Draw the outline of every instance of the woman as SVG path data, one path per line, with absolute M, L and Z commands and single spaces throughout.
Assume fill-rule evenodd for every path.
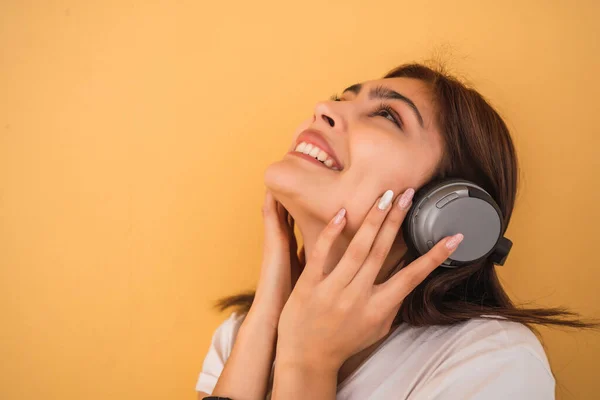
M 382 78 L 351 86 L 340 96 L 316 105 L 314 114 L 296 130 L 288 154 L 265 170 L 266 195 L 263 209 L 265 236 L 261 272 L 256 292 L 221 299 L 219 308 L 238 307 L 216 330 L 196 387 L 200 400 L 209 394 L 235 399 L 489 399 L 554 399 L 555 380 L 533 324 L 551 324 L 575 327 L 597 327 L 598 323 L 581 321 L 563 309 L 517 309 L 502 288 L 490 257 L 456 269 L 438 266 L 456 250 L 464 236 L 459 232 L 436 243 L 427 254 L 419 256 L 407 244 L 400 226 L 411 206 L 413 193 L 435 179 L 462 178 L 482 186 L 498 204 L 506 228 L 514 206 L 517 186 L 517 159 L 508 129 L 496 111 L 477 93 L 443 72 L 418 64 L 406 64 L 392 70 Z M 293 224 L 297 223 L 305 243 L 298 256 Z

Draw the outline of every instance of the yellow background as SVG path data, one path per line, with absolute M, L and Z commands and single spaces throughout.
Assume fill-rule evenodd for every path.
M 517 206 L 507 234 L 516 245 L 500 274 L 514 300 L 544 306 L 564 305 L 587 316 L 599 316 L 598 211 L 600 59 L 598 19 L 600 8 L 595 1 L 341 1 L 263 2 L 143 1 L 4 1 L 0 5 L 0 300 L 0 399 L 195 399 L 194 387 L 213 332 L 226 316 L 209 308 L 215 298 L 254 287 L 258 277 L 262 238 L 263 171 L 268 164 L 282 156 L 298 123 L 312 114 L 315 103 L 353 83 L 376 78 L 398 64 L 439 55 L 493 102 L 512 130 L 523 170 Z M 558 379 L 560 399 L 598 399 L 599 333 L 543 329 L 549 357 Z

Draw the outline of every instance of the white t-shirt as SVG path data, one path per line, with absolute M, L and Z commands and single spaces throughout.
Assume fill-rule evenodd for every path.
M 525 325 L 503 319 L 488 319 L 478 318 L 450 326 L 411 327 L 401 323 L 368 358 L 337 387 L 336 400 L 386 400 L 390 399 L 425 400 L 540 400 L 555 399 L 555 382 L 545 352 L 538 339 Z M 247 314 L 233 313 L 216 329 L 196 385 L 196 390 L 211 394 L 230 354 L 239 328 Z M 271 371 L 266 400 L 270 400 L 276 359 Z

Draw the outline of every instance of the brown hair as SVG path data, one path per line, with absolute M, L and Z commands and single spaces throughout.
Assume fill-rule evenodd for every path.
M 433 178 L 460 178 L 469 180 L 483 187 L 492 197 L 501 209 L 507 228 L 515 203 L 517 189 L 518 169 L 516 153 L 508 128 L 500 116 L 479 93 L 445 72 L 443 67 L 431 68 L 422 64 L 404 64 L 388 72 L 383 78 L 405 77 L 422 80 L 430 87 L 436 110 L 437 120 L 445 145 L 445 152 Z M 414 326 L 445 325 L 454 324 L 484 315 L 499 316 L 525 325 L 540 337 L 539 332 L 530 324 L 553 325 L 577 328 L 599 328 L 600 324 L 597 320 L 583 321 L 578 314 L 561 307 L 547 308 L 516 308 L 502 287 L 493 264 L 488 258 L 477 263 L 456 269 L 439 268 L 435 270 L 405 298 L 394 321 L 394 325 L 404 322 Z M 214 306 L 222 311 L 230 307 L 236 307 L 239 311 L 247 312 L 252 304 L 255 292 L 247 292 L 219 299 Z M 401 261 L 406 266 L 418 257 L 408 251 Z M 302 247 L 299 257 L 303 266 L 305 257 Z

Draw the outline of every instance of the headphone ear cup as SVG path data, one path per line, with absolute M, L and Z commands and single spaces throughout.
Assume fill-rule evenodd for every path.
M 435 180 L 424 185 L 418 190 L 414 194 L 411 207 L 408 211 L 402 224 L 403 238 L 409 250 L 418 257 L 423 255 L 418 249 L 415 242 L 415 225 L 414 223 L 415 215 L 418 214 L 419 208 L 434 188 L 443 181 Z
M 408 249 L 414 254 L 419 254 L 415 246 L 412 234 L 414 227 L 413 219 L 414 217 L 415 204 L 417 203 L 416 193 L 413 197 L 413 202 L 411 207 L 408 211 L 402 223 L 401 227 L 403 235 L 403 239 Z
M 404 240 L 408 249 L 419 257 L 425 254 L 438 242 L 445 237 L 460 232 L 464 234 L 465 238 L 459 247 L 441 266 L 448 267 L 455 267 L 474 263 L 491 254 L 499 243 L 506 243 L 501 240 L 505 228 L 501 211 L 491 196 L 483 189 L 472 182 L 461 179 L 452 178 L 443 180 L 435 180 L 425 185 L 415 194 L 412 207 L 408 211 L 402 226 Z M 503 263 L 511 247 L 504 246 L 495 259 L 501 259 Z

